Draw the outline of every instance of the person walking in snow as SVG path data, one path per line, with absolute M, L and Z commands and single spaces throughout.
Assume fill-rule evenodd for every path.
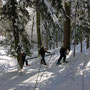
M 41 54 L 42 59 L 41 60 L 41 64 L 47 65 L 45 59 L 45 52 L 49 53 L 51 53 L 47 51 L 47 48 L 45 48 L 42 46 L 39 51 L 40 56 Z
M 60 51 L 60 56 L 58 60 L 57 64 L 62 64 L 60 62 L 62 59 L 63 57 L 63 62 L 67 63 L 66 59 L 66 55 L 69 54 L 69 50 L 67 46 L 66 48 L 62 46 L 62 48 L 61 46 L 59 53 Z
M 26 65 L 27 67 L 28 65 L 28 61 L 26 59 L 26 53 L 24 52 L 21 53 L 22 60 L 23 66 L 25 61 Z

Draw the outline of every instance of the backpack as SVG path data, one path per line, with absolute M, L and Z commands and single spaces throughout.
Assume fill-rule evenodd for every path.
M 43 53 L 42 52 L 41 48 L 39 51 L 39 54 Z
M 59 51 L 61 54 L 63 50 L 62 46 Z

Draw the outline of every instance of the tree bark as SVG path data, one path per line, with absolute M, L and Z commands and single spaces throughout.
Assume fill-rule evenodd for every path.
M 88 0 L 87 5 L 88 3 L 88 20 L 90 24 L 90 0 Z M 85 48 L 89 48 L 89 42 L 90 44 L 89 38 L 90 38 L 88 34 L 87 39 L 87 47 Z M 90 31 L 90 28 L 89 29 Z
M 36 23 L 37 27 L 36 25 L 37 31 L 37 35 L 38 47 L 38 51 L 41 47 L 42 43 L 41 44 L 41 39 L 40 26 L 40 13 L 37 9 L 36 14 Z
M 2 8 L 2 0 L 0 0 L 0 8 Z
M 58 47 L 58 36 L 57 35 L 58 35 L 56 30 L 56 47 L 57 49 Z
M 33 34 L 34 22 L 34 15 L 33 18 L 32 26 L 31 33 L 31 45 L 32 43 L 33 38 Z
M 64 22 L 64 41 L 63 44 L 64 42 L 64 47 L 68 47 L 70 50 L 70 2 L 66 3 L 65 1 L 65 6 L 66 16 L 66 20 Z

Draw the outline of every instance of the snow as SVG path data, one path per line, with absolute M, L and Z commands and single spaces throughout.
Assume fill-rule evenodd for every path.
M 50 14 L 52 18 L 56 25 L 57 24 L 59 27 L 60 28 L 62 27 L 60 26 L 58 18 L 56 17 L 54 9 L 47 0 L 44 0 L 44 2 L 47 7 L 48 11 Z
M 24 64 L 24 71 L 21 73 L 17 71 L 17 62 L 15 58 L 8 56 L 6 56 L 6 52 L 5 48 L 4 48 L 0 46 L 0 90 L 89 90 L 90 88 L 90 54 L 90 48 L 86 50 L 87 49 L 83 48 L 83 52 L 81 54 L 80 51 L 80 45 L 77 45 L 76 48 L 76 55 L 77 56 L 73 57 L 73 45 L 70 52 L 68 56 L 67 55 L 67 59 L 70 63 L 69 64 L 65 64 L 57 66 L 56 67 L 56 63 L 59 57 L 59 48 L 61 47 L 54 49 L 50 51 L 55 53 L 55 54 L 48 56 L 45 57 L 47 64 L 47 66 L 41 65 L 41 69 L 40 66 L 40 57 L 34 59 L 28 60 L 30 65 L 31 66 L 27 66 L 27 68 Z M 85 43 L 83 43 L 83 47 L 85 47 Z M 34 56 L 37 54 L 35 53 L 36 54 L 32 56 Z

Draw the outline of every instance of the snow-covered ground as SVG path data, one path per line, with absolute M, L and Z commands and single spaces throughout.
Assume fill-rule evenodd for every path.
M 56 63 L 59 57 L 59 48 L 52 50 L 55 54 L 48 56 L 45 57 L 47 64 L 48 64 L 47 67 L 42 65 L 40 69 L 40 57 L 33 59 L 28 60 L 30 65 L 31 66 L 27 66 L 27 68 L 24 64 L 24 70 L 21 76 L 21 73 L 17 71 L 17 64 L 16 59 L 10 57 L 5 55 L 5 49 L 2 47 L 0 47 L 0 90 L 90 90 L 90 47 L 87 51 L 85 48 L 83 48 L 83 53 L 80 53 L 80 49 L 79 45 L 77 46 L 76 47 L 76 55 L 77 56 L 73 57 L 73 47 L 72 49 L 67 57 L 67 59 L 69 62 L 69 64 L 65 64 L 57 66 Z M 85 47 L 85 43 L 84 45 L 83 47 Z

